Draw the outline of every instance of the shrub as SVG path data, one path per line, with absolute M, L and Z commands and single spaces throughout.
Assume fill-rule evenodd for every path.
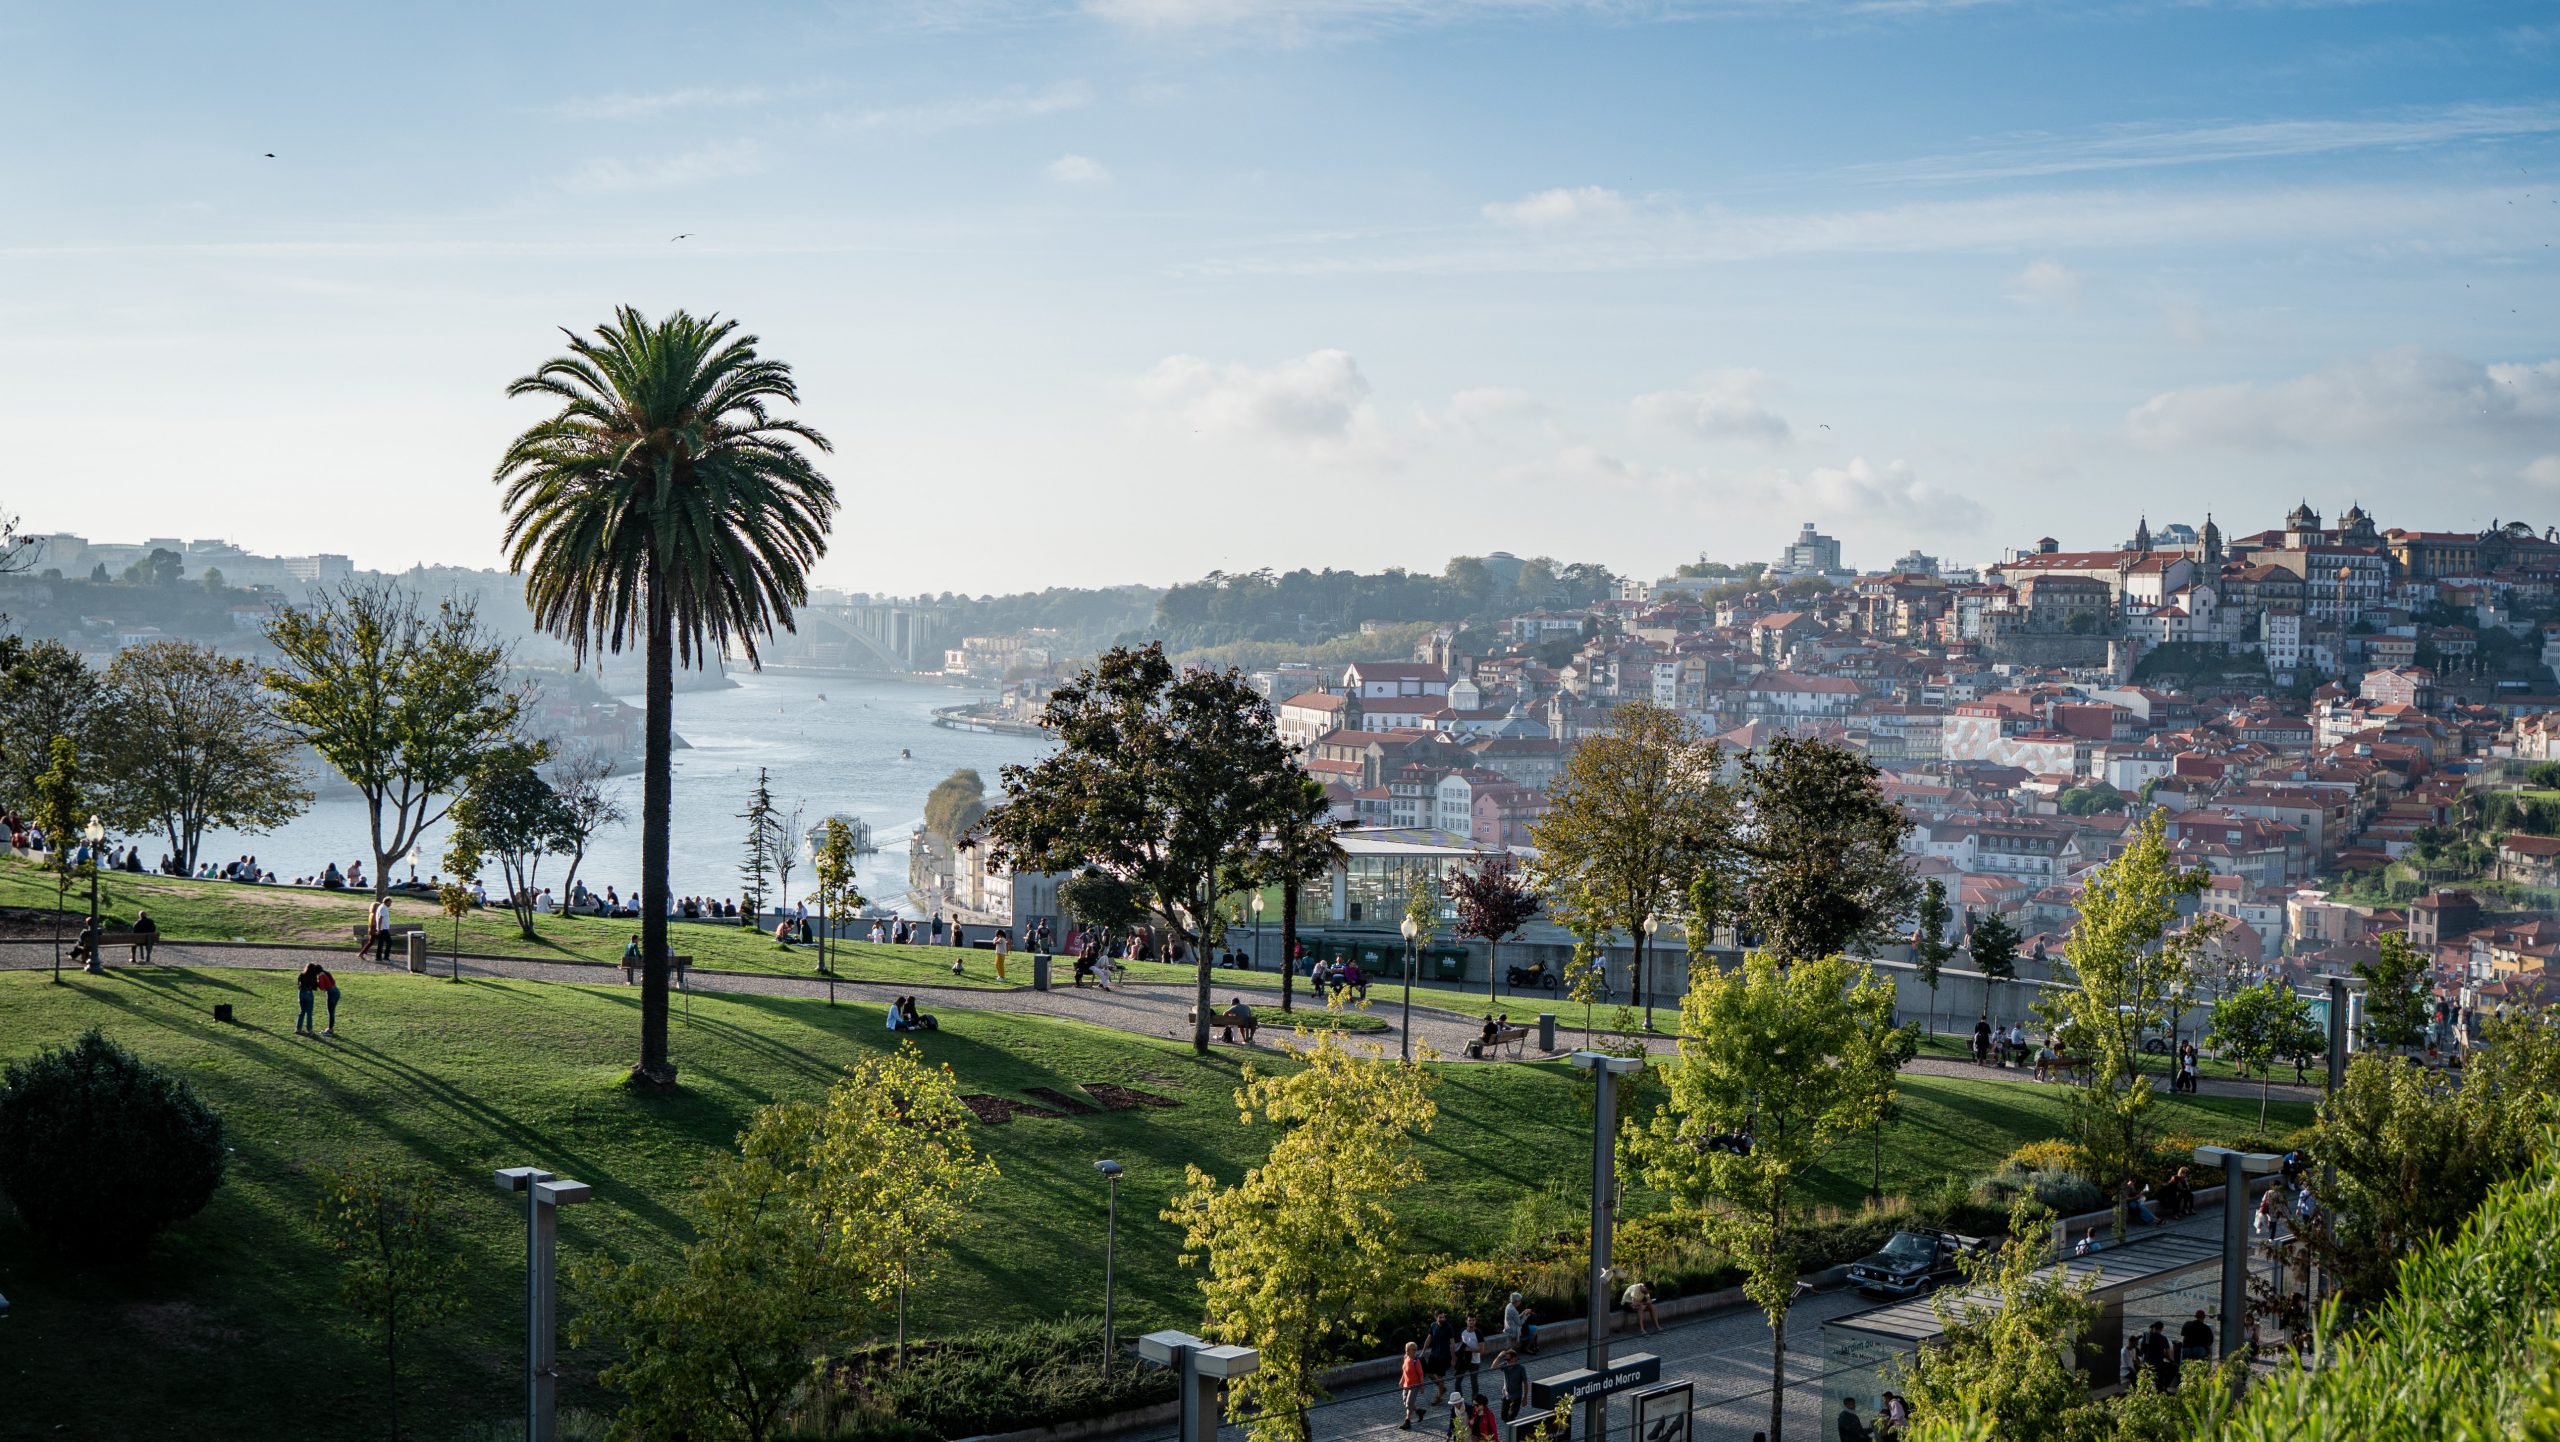
M 226 1157 L 221 1119 L 179 1076 L 141 1060 L 92 1028 L 67 1048 L 47 1048 L 0 1071 L 0 1185 L 31 1229 L 67 1251 L 96 1259 L 121 1259 L 139 1253 L 158 1232 L 201 1211 L 223 1179 Z
M 2006 1215 L 2012 1200 L 2022 1193 L 2031 1193 L 2039 1203 L 2060 1215 L 2069 1216 L 2094 1211 L 2105 1205 L 2105 1195 L 2097 1185 L 2075 1170 L 2030 1170 L 2013 1161 L 2006 1162 L 1975 1184 L 1971 1199 L 1977 1208 Z
M 873 1442 L 906 1442 L 907 1437 L 956 1438 L 1095 1417 L 1174 1398 L 1177 1385 L 1170 1372 L 1117 1360 L 1107 1375 L 1100 1369 L 1101 1325 L 1099 1317 L 1081 1316 L 982 1331 L 911 1348 L 906 1366 L 894 1366 L 894 1349 L 874 1349 L 848 1361 L 838 1374 L 838 1396 L 826 1435 L 858 1436 Z
M 2032 1172 L 2086 1170 L 2079 1147 L 2069 1141 L 2057 1138 L 2027 1143 L 2012 1151 L 2005 1163 Z

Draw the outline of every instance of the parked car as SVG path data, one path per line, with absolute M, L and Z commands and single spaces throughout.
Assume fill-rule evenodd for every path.
M 1850 1265 L 1849 1280 L 1864 1294 L 1908 1297 L 1961 1276 L 1961 1260 L 1983 1250 L 1983 1240 L 1934 1230 L 1907 1230 L 1896 1233 L 1882 1249 Z

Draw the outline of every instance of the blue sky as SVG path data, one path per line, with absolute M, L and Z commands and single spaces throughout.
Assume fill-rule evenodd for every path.
M 842 6 L 40 6 L 0 0 L 0 331 L 1 420 L 14 438 L 0 500 L 37 530 L 229 537 L 261 549 L 349 551 L 364 565 L 494 561 L 498 519 L 487 473 L 506 436 L 533 418 L 500 390 L 618 302 L 735 315 L 797 369 L 847 504 L 821 583 L 894 592 L 1182 579 L 1216 568 L 1412 565 L 1501 547 L 1657 574 L 1698 553 L 1757 560 L 1813 519 L 1871 566 L 1912 547 L 1975 561 L 2045 533 L 2096 546 L 2130 533 L 2136 513 L 2256 530 L 2304 494 L 2331 512 L 2360 497 L 2385 523 L 2445 527 L 2560 513 L 2560 11 L 2549 5 L 1515 0 L 935 0 Z

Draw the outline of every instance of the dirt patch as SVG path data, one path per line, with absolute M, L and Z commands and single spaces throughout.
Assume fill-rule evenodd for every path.
M 1017 1116 L 1056 1118 L 1062 1114 L 1042 1107 L 986 1094 L 968 1094 L 959 1098 L 983 1124 L 1004 1125 Z
M 1161 1107 L 1175 1107 L 1182 1104 L 1176 1100 L 1151 1093 L 1109 1083 L 1082 1083 L 1084 1089 L 1111 1110 L 1125 1110 L 1140 1106 Z
M 1097 1109 L 1081 1100 L 1049 1087 L 1026 1088 L 1026 1094 L 1044 1103 L 1064 1115 L 1085 1115 L 1096 1114 Z
M 172 1301 L 134 1304 L 123 1309 L 123 1322 L 158 1347 L 204 1352 L 233 1346 L 245 1339 L 241 1329 L 218 1322 L 205 1308 L 185 1300 Z

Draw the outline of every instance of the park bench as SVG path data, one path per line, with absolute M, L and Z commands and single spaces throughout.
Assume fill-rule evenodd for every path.
M 2034 1080 L 2041 1081 L 2048 1079 L 2048 1072 L 2066 1082 L 2080 1080 L 2086 1075 L 2089 1065 L 2087 1059 L 2067 1056 L 2057 1056 L 2047 1060 L 2037 1062 L 2034 1073 Z
M 426 925 L 419 923 L 395 923 L 387 928 L 388 932 L 395 937 L 400 937 L 410 933 L 426 931 Z M 368 923 L 356 923 L 351 926 L 351 938 L 360 946 L 369 939 L 372 931 Z
M 1522 1059 L 1525 1051 L 1525 1042 L 1529 1034 L 1528 1028 L 1514 1025 L 1498 1029 L 1490 1038 L 1480 1037 L 1470 1040 L 1463 1049 L 1469 1059 L 1486 1060 L 1489 1052 L 1504 1051 L 1513 1059 Z
M 102 930 L 97 937 L 97 947 L 102 952 L 108 947 L 121 946 L 128 948 L 130 960 L 137 963 L 148 962 L 153 946 L 159 937 L 158 931 Z
M 1249 1044 L 1253 1042 L 1259 1021 L 1249 1014 L 1241 1019 L 1232 1017 L 1223 1010 L 1212 1012 L 1211 1025 L 1218 1028 L 1234 1028 L 1242 1031 L 1244 1043 Z M 1199 1015 L 1199 1009 L 1195 1006 L 1186 1013 L 1186 1022 L 1196 1027 Z

